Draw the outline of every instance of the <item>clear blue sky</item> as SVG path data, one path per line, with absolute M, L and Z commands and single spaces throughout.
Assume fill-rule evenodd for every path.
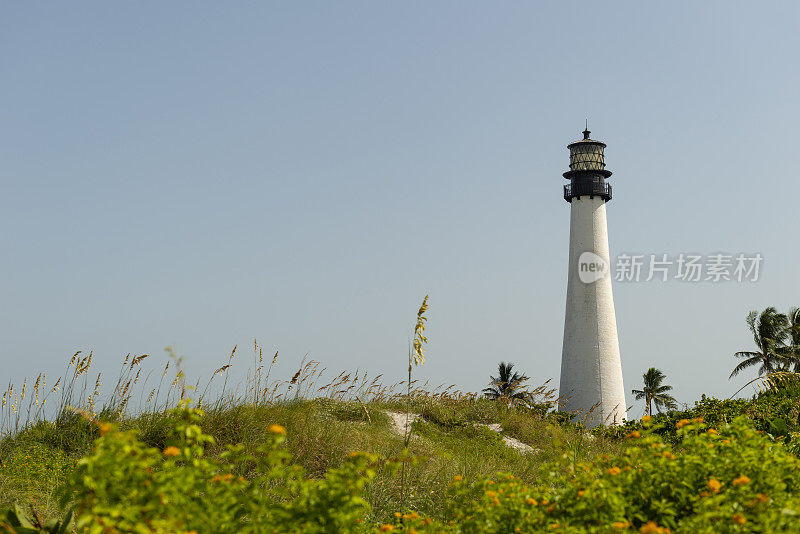
M 615 293 L 626 389 L 638 387 L 642 372 L 652 364 L 664 370 L 680 401 L 691 402 L 703 392 L 728 397 L 753 374 L 728 382 L 734 351 L 753 347 L 744 319 L 751 308 L 800 306 L 797 190 L 800 113 L 800 9 L 795 2 L 545 3 L 446 2 L 58 3 L 4 4 L 0 10 L 0 251 L 0 345 L 2 381 L 60 370 L 73 351 L 94 349 L 99 368 L 111 374 L 127 352 L 162 355 L 169 344 L 185 357 L 191 375 L 206 375 L 224 361 L 235 343 L 247 354 L 254 338 L 281 355 L 279 373 L 290 374 L 305 353 L 332 369 L 364 369 L 402 379 L 412 318 L 423 295 L 430 293 L 429 356 L 418 376 L 472 390 L 482 388 L 500 360 L 513 361 L 536 381 L 559 378 L 567 269 L 569 206 L 560 196 L 569 157 L 565 145 L 579 137 L 586 117 L 594 137 L 605 140 L 615 195 L 607 210 L 612 253 L 759 252 L 765 257 L 760 280 L 755 284 L 617 283 Z

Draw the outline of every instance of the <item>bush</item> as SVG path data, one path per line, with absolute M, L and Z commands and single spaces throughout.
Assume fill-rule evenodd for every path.
M 800 432 L 800 382 L 783 382 L 780 387 L 761 392 L 750 399 L 731 399 L 721 400 L 703 395 L 700 400 L 695 402 L 694 407 L 688 410 L 674 411 L 654 416 L 655 421 L 662 424 L 659 433 L 669 440 L 674 442 L 677 437 L 674 424 L 683 419 L 693 419 L 701 416 L 707 424 L 720 425 L 727 423 L 740 416 L 747 417 L 755 429 L 769 434 L 775 437 L 790 439 L 790 434 Z M 639 427 L 635 421 L 629 421 L 626 426 L 628 430 Z
M 254 451 L 245 451 L 242 446 L 230 446 L 216 459 L 205 458 L 203 449 L 214 442 L 213 437 L 203 433 L 199 425 L 203 411 L 184 407 L 175 411 L 178 422 L 164 450 L 149 447 L 137 439 L 135 431 L 121 431 L 111 423 L 99 423 L 101 435 L 92 453 L 80 460 L 63 491 L 64 500 L 73 503 L 78 529 L 87 528 L 89 532 L 341 532 L 351 530 L 359 524 L 369 507 L 361 495 L 368 480 L 374 477 L 376 468 L 381 465 L 374 455 L 354 453 L 338 468 L 330 470 L 323 479 L 306 479 L 301 467 L 289 465 L 289 455 L 283 448 L 285 429 L 278 425 L 271 426 L 270 442 Z M 239 471 L 253 472 L 257 475 L 249 480 L 234 474 Z
M 444 522 L 437 523 L 410 513 L 400 516 L 396 524 L 386 526 L 385 530 L 476 532 L 651 532 L 766 532 L 795 531 L 800 515 L 800 462 L 781 445 L 754 430 L 743 417 L 717 430 L 709 428 L 700 420 L 679 422 L 677 430 L 681 452 L 676 452 L 657 434 L 658 428 L 631 432 L 629 446 L 621 456 L 599 458 L 592 462 L 575 463 L 566 458 L 545 468 L 543 479 L 537 485 L 525 485 L 509 474 L 467 485 L 457 477 L 451 489 L 450 508 Z
M 401 461 L 415 461 L 404 456 L 398 460 L 387 461 L 366 453 L 350 453 L 343 463 L 327 471 L 323 478 L 307 478 L 305 470 L 290 463 L 291 455 L 285 448 L 285 427 L 272 424 L 264 440 L 246 450 L 243 445 L 229 445 L 212 459 L 204 454 L 209 446 L 220 448 L 201 428 L 202 411 L 183 406 L 169 415 L 174 423 L 162 448 L 151 447 L 139 439 L 135 430 L 122 430 L 114 423 L 94 422 L 100 435 L 91 453 L 81 459 L 62 490 L 64 504 L 74 509 L 77 530 L 92 532 L 359 532 L 378 531 L 488 533 L 527 532 L 560 532 L 593 533 L 618 532 L 663 533 L 792 532 L 800 519 L 800 462 L 780 440 L 754 429 L 744 416 L 714 429 L 700 418 L 678 421 L 674 426 L 676 446 L 663 438 L 666 428 L 648 421 L 628 434 L 618 454 L 596 456 L 587 460 L 566 450 L 560 459 L 539 465 L 538 476 L 529 476 L 526 482 L 511 473 L 467 482 L 458 474 L 448 488 L 441 491 L 442 507 L 439 517 L 426 517 L 415 511 L 396 512 L 388 524 L 375 524 L 366 498 L 378 483 L 390 483 Z M 463 428 L 455 432 L 478 441 L 499 442 L 499 437 L 483 429 Z M 5 525 L 0 519 L 0 531 L 14 532 L 12 521 L 22 516 L 9 512 Z M 434 428 L 418 423 L 422 435 L 434 432 Z M 373 482 L 379 470 L 386 470 L 388 476 Z

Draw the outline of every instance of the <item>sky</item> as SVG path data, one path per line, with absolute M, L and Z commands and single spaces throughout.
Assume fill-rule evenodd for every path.
M 593 138 L 604 140 L 614 196 L 607 209 L 611 254 L 762 254 L 757 282 L 613 282 L 623 370 L 632 416 L 644 410 L 630 393 L 650 365 L 663 369 L 678 401 L 690 404 L 704 393 L 725 399 L 756 375 L 751 371 L 729 381 L 735 351 L 755 349 L 744 318 L 752 308 L 800 306 L 797 196 L 794 191 L 800 121 L 800 6 L 793 2 L 614 2 L 458 2 L 273 2 L 7 3 L 0 7 L 0 303 L 0 383 L 61 371 L 75 350 L 94 351 L 97 369 L 112 375 L 126 354 L 151 354 L 155 368 L 166 362 L 165 347 L 175 347 L 190 376 L 209 376 L 238 344 L 242 374 L 256 338 L 265 351 L 280 351 L 277 375 L 291 377 L 305 355 L 331 370 L 358 369 L 384 374 L 386 382 L 404 379 L 413 318 L 424 295 L 430 294 L 427 358 L 416 377 L 474 392 L 485 386 L 500 361 L 512 361 L 536 384 L 559 377 L 568 263 L 569 205 L 561 198 L 570 142 L 579 139 L 587 119 Z

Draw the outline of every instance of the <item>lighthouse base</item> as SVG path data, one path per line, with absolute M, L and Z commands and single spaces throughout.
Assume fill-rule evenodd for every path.
M 610 264 L 605 201 L 599 197 L 582 196 L 571 200 L 570 247 L 568 281 L 559 396 L 559 410 L 574 413 L 574 419 L 582 421 L 589 427 L 619 424 L 625 421 L 626 406 L 610 272 Z

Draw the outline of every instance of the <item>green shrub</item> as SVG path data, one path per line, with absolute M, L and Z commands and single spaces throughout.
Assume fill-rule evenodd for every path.
M 800 462 L 783 442 L 755 429 L 745 416 L 714 427 L 699 419 L 678 421 L 673 428 L 676 444 L 663 437 L 669 430 L 648 420 L 624 437 L 614 454 L 577 455 L 565 446 L 561 457 L 548 463 L 525 457 L 529 472 L 465 480 L 455 469 L 456 463 L 437 459 L 422 472 L 441 480 L 431 492 L 411 499 L 418 511 L 395 512 L 401 503 L 387 487 L 394 482 L 399 460 L 386 461 L 373 454 L 352 453 L 320 478 L 309 478 L 306 470 L 294 464 L 285 440 L 286 428 L 272 422 L 256 444 L 221 446 L 200 428 L 203 412 L 183 405 L 168 416 L 172 423 L 162 447 L 155 448 L 142 441 L 135 430 L 123 430 L 115 423 L 94 422 L 99 435 L 93 450 L 77 463 L 62 490 L 64 507 L 74 510 L 77 531 L 99 532 L 346 532 L 384 531 L 478 533 L 539 532 L 609 533 L 614 532 L 666 533 L 793 532 L 800 521 Z M 415 423 L 422 452 L 433 446 L 458 449 L 465 442 L 482 451 L 484 463 L 517 454 L 505 447 L 496 434 L 478 426 L 442 428 L 430 423 Z M 12 520 L 26 519 L 14 511 L 0 521 L 0 531 L 14 532 Z M 422 488 L 414 473 L 426 462 L 400 457 L 412 463 L 410 487 Z M 378 523 L 369 503 L 378 505 L 385 524 Z M 47 532 L 34 524 L 23 532 Z M 51 522 L 49 528 L 62 528 L 64 523 Z M 424 516 L 422 509 L 436 514 Z
M 396 524 L 385 526 L 384 530 L 475 532 L 620 532 L 624 531 L 701 533 L 736 532 L 793 532 L 800 520 L 800 462 L 781 445 L 754 430 L 743 417 L 715 430 L 699 421 L 679 421 L 677 432 L 681 452 L 676 452 L 657 434 L 658 428 L 631 432 L 629 445 L 622 455 L 600 457 L 591 462 L 572 462 L 566 454 L 560 462 L 544 467 L 542 480 L 536 485 L 526 485 L 509 474 L 471 484 L 456 480 L 451 488 L 450 506 L 444 522 L 439 522 L 409 514 L 399 517 Z
M 0 528 L 4 532 L 8 532 L 12 534 L 35 534 L 39 533 L 52 534 L 66 534 L 71 531 L 72 521 L 72 514 L 70 511 L 63 520 L 53 519 L 46 522 L 42 522 L 33 508 L 31 511 L 32 518 L 22 510 L 19 506 L 15 506 L 13 510 L 7 511 L 4 517 L 0 517 Z
M 77 458 L 68 455 L 60 449 L 32 440 L 28 435 L 16 437 L 13 446 L 9 446 L 0 459 L 0 509 L 21 505 L 26 508 L 35 504 L 29 514 L 35 520 L 39 517 L 47 519 L 61 515 L 61 510 L 54 492 L 65 480 L 69 472 L 74 468 Z
M 800 384 L 794 382 L 785 382 L 779 387 L 761 392 L 749 399 L 731 399 L 721 400 L 703 395 L 691 409 L 672 411 L 654 416 L 654 420 L 662 425 L 658 432 L 670 441 L 676 441 L 675 423 L 683 419 L 693 419 L 701 416 L 707 424 L 714 425 L 725 424 L 740 416 L 747 417 L 755 429 L 768 433 L 774 437 L 790 438 L 790 434 L 800 432 Z M 626 426 L 628 430 L 639 427 L 635 421 L 629 421 Z
M 243 446 L 228 446 L 217 460 L 206 457 L 203 450 L 215 440 L 202 431 L 199 425 L 203 411 L 184 407 L 175 411 L 178 422 L 165 448 L 161 450 L 148 446 L 138 439 L 135 431 L 120 431 L 115 424 L 99 423 L 101 435 L 91 453 L 80 460 L 63 491 L 64 500 L 75 507 L 77 529 L 87 528 L 89 532 L 345 532 L 357 527 L 369 508 L 362 496 L 365 485 L 375 474 L 379 463 L 374 455 L 354 453 L 338 468 L 329 470 L 323 479 L 307 479 L 302 468 L 289 464 L 289 455 L 283 448 L 285 429 L 278 425 L 272 425 L 268 444 L 247 452 Z M 242 470 L 256 474 L 249 480 L 235 474 Z
M 40 420 L 33 423 L 13 436 L 3 440 L 0 444 L 0 455 L 6 450 L 14 448 L 19 443 L 38 443 L 45 446 L 59 449 L 67 454 L 81 455 L 91 448 L 92 444 L 98 435 L 97 430 L 92 424 L 79 414 L 68 412 L 63 412 L 54 421 Z

